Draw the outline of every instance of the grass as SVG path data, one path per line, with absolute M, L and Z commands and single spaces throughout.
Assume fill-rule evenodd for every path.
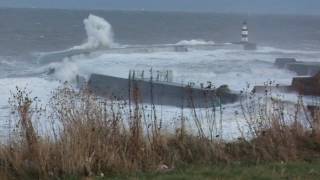
M 163 129 L 163 119 L 157 119 L 155 106 L 151 108 L 152 112 L 147 112 L 139 102 L 139 89 L 134 89 L 132 105 L 108 102 L 85 91 L 77 92 L 67 85 L 55 91 L 48 106 L 51 111 L 49 116 L 45 109 L 39 108 L 37 98 L 33 98 L 24 90 L 17 89 L 10 102 L 12 109 L 12 115 L 15 119 L 13 124 L 8 142 L 0 145 L 0 179 L 94 179 L 104 173 L 104 179 L 291 179 L 312 179 L 318 176 L 320 164 L 316 160 L 320 160 L 320 111 L 316 110 L 311 117 L 304 118 L 308 114 L 302 102 L 298 102 L 293 111 L 287 112 L 286 105 L 283 101 L 267 97 L 263 99 L 256 99 L 253 94 L 245 94 L 246 98 L 241 100 L 241 108 L 250 137 L 243 136 L 233 141 L 228 142 L 215 135 L 221 131 L 218 123 L 222 117 L 216 117 L 222 112 L 216 112 L 217 108 L 209 108 L 200 118 L 198 109 L 191 109 L 193 117 L 180 117 L 171 131 Z M 52 123 L 45 133 L 38 133 L 41 131 L 34 122 L 41 119 Z M 196 128 L 195 133 L 186 128 L 186 123 L 193 124 Z M 289 113 L 290 120 L 285 117 L 285 113 Z
M 214 165 L 208 166 L 200 165 L 196 166 L 194 165 L 178 169 L 171 172 L 163 173 L 139 173 L 123 175 L 116 175 L 105 177 L 97 177 L 92 179 L 101 180 L 122 180 L 126 179 L 131 180 L 147 180 L 151 179 L 156 180 L 194 180 L 198 179 L 207 180 L 211 179 L 240 180 L 288 180 L 318 180 L 320 175 L 320 161 L 308 163 L 306 162 L 280 163 L 274 163 L 254 165 L 243 165 L 239 164 L 229 165 Z M 69 180 L 78 178 L 66 178 Z

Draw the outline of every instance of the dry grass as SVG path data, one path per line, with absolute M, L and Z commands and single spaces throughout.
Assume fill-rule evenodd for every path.
M 307 112 L 300 102 L 296 107 L 296 112 L 289 121 L 284 115 L 285 103 L 274 99 L 262 101 L 256 99 L 253 94 L 246 95 L 242 100 L 242 114 L 245 119 L 249 130 L 250 138 L 244 136 L 233 142 L 225 142 L 216 135 L 217 124 L 221 119 L 216 117 L 218 106 L 212 111 L 207 111 L 205 117 L 210 126 L 208 135 L 203 131 L 201 121 L 194 108 L 192 121 L 197 125 L 198 133 L 191 133 L 185 126 L 187 119 L 181 116 L 178 125 L 173 132 L 162 129 L 162 121 L 158 120 L 155 111 L 153 116 L 147 116 L 143 106 L 139 102 L 139 93 L 133 93 L 135 99 L 132 105 L 116 102 L 107 102 L 87 92 L 77 92 L 67 86 L 54 91 L 49 106 L 52 112 L 46 120 L 52 123 L 46 134 L 39 134 L 38 130 L 34 125 L 34 120 L 44 110 L 37 106 L 37 99 L 31 99 L 26 91 L 18 90 L 10 102 L 17 118 L 17 126 L 11 134 L 8 142 L 0 146 L 0 175 L 2 179 L 24 179 L 28 177 L 32 179 L 57 179 L 69 176 L 88 177 L 125 172 L 138 172 L 164 170 L 170 170 L 182 164 L 198 164 L 233 163 L 237 161 L 258 163 L 267 161 L 278 162 L 284 162 L 302 160 L 309 160 L 320 155 L 320 143 L 319 110 L 315 110 L 312 118 L 307 118 L 305 125 L 298 114 Z M 163 164 L 168 165 L 167 169 L 159 169 Z

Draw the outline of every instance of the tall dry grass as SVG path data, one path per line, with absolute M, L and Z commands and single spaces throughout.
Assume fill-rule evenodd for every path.
M 134 99 L 132 103 L 106 101 L 85 91 L 77 92 L 67 85 L 55 91 L 49 104 L 50 116 L 41 119 L 52 123 L 45 134 L 41 133 L 34 125 L 34 120 L 45 110 L 38 106 L 37 99 L 31 99 L 29 93 L 24 90 L 18 90 L 13 96 L 11 102 L 12 110 L 16 115 L 18 121 L 10 136 L 8 142 L 0 145 L 0 174 L 2 179 L 23 179 L 27 177 L 35 179 L 57 179 L 70 176 L 81 177 L 95 176 L 125 172 L 168 170 L 183 164 L 206 164 L 244 162 L 258 163 L 268 161 L 282 161 L 309 160 L 320 155 L 320 144 L 319 109 L 315 109 L 310 117 L 302 102 L 298 102 L 290 119 L 285 117 L 285 102 L 271 97 L 266 93 L 265 98 L 257 98 L 254 93 L 244 93 L 241 100 L 242 112 L 237 114 L 244 118 L 248 129 L 245 133 L 239 128 L 243 135 L 237 140 L 225 142 L 222 138 L 222 106 L 210 107 L 201 118 L 196 108 L 192 109 L 193 118 L 189 118 L 181 116 L 171 132 L 163 128 L 162 121 L 157 118 L 155 105 L 150 109 L 154 112 L 147 113 L 144 106 L 139 102 L 139 89 L 135 89 L 133 93 Z M 191 122 L 196 125 L 197 131 L 190 131 L 185 124 Z M 204 130 L 204 126 L 209 126 L 209 131 Z M 305 118 L 300 116 L 301 112 L 305 114 Z
M 284 100 L 281 94 L 272 91 L 272 82 L 266 83 L 266 90 L 264 96 L 261 97 L 253 92 L 244 92 L 241 101 L 241 115 L 245 118 L 245 123 L 248 128 L 248 134 L 249 140 L 241 137 L 240 141 L 236 142 L 235 154 L 239 155 L 240 159 L 250 159 L 256 162 L 275 161 L 280 161 L 285 162 L 299 160 L 309 160 L 315 157 L 319 157 L 320 147 L 319 140 L 319 117 L 318 115 L 320 111 L 318 104 L 315 104 L 311 113 L 303 101 L 303 96 L 298 96 L 297 103 L 293 104 Z M 240 129 L 241 134 L 245 134 Z M 241 148 L 237 147 L 240 143 Z

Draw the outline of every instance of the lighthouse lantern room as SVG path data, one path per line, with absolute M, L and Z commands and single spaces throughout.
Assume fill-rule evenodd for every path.
M 249 41 L 248 34 L 249 36 L 248 32 L 249 34 L 247 23 L 245 20 L 242 25 L 241 38 L 241 42 L 245 43 L 249 42 Z

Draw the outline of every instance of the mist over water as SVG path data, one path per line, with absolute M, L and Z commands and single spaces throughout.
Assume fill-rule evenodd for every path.
M 273 63 L 276 57 L 291 57 L 306 61 L 319 61 L 320 55 L 320 17 L 314 16 L 286 16 L 264 15 L 215 14 L 169 13 L 152 12 L 98 11 L 39 10 L 22 9 L 0 9 L 0 20 L 1 24 L 0 33 L 0 119 L 6 119 L 9 112 L 7 102 L 11 92 L 18 86 L 28 88 L 45 103 L 50 95 L 50 91 L 59 86 L 63 81 L 73 81 L 77 74 L 87 77 L 92 73 L 98 73 L 126 78 L 130 69 L 145 70 L 152 68 L 158 70 L 173 70 L 174 82 L 185 83 L 192 81 L 198 84 L 210 81 L 217 86 L 228 84 L 232 90 L 239 91 L 248 86 L 261 85 L 267 81 L 274 81 L 279 84 L 289 84 L 295 75 L 291 72 L 274 68 Z M 204 50 L 193 50 L 183 52 L 125 53 L 106 53 L 102 51 L 88 55 L 80 55 L 72 57 L 62 57 L 60 62 L 39 64 L 37 60 L 39 54 L 44 54 L 56 51 L 64 51 L 103 48 L 175 44 L 182 45 L 197 45 L 234 42 L 239 41 L 242 20 L 248 20 L 249 26 L 250 40 L 258 43 L 259 49 L 255 51 L 246 51 L 238 49 L 220 49 L 212 51 Z M 225 118 L 227 122 L 233 123 L 233 112 L 237 105 L 227 105 L 230 116 Z M 55 68 L 56 72 L 51 76 L 45 73 L 50 68 Z M 166 109 L 176 116 L 177 109 L 173 108 Z

